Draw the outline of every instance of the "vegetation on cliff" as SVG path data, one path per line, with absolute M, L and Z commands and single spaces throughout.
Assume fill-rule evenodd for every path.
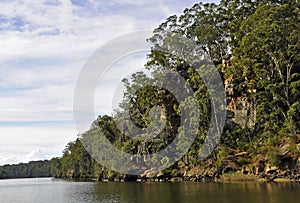
M 161 76 L 161 66 L 177 72 L 190 84 L 199 105 L 200 120 L 196 140 L 186 155 L 173 165 L 160 174 L 151 174 L 151 171 L 145 171 L 141 178 L 165 177 L 165 179 L 173 177 L 180 177 L 184 179 L 199 180 L 205 177 L 217 177 L 223 174 L 239 172 L 245 174 L 252 174 L 266 178 L 283 177 L 294 179 L 299 179 L 300 159 L 300 37 L 300 5 L 298 0 L 221 0 L 220 4 L 208 3 L 199 3 L 188 9 L 180 16 L 171 16 L 156 29 L 149 40 L 156 48 L 169 41 L 166 32 L 183 36 L 195 42 L 207 60 L 213 61 L 223 79 L 227 95 L 227 105 L 228 115 L 222 137 L 220 142 L 211 155 L 204 160 L 199 159 L 200 149 L 208 130 L 211 109 L 210 104 L 209 93 L 198 72 L 186 61 L 172 54 L 154 49 L 149 53 L 146 67 L 152 71 L 152 77 L 157 78 Z M 130 105 L 130 117 L 138 127 L 145 128 L 151 124 L 151 107 L 158 105 L 165 110 L 160 114 L 166 121 L 166 126 L 160 134 L 152 140 L 144 141 L 136 140 L 121 132 L 114 122 L 114 117 L 105 115 L 101 116 L 92 124 L 90 129 L 79 137 L 92 139 L 98 128 L 114 146 L 128 153 L 144 155 L 154 153 L 166 147 L 181 132 L 180 123 L 181 113 L 180 109 L 187 108 L 190 104 L 188 99 L 180 104 L 168 90 L 154 86 L 141 86 L 147 82 L 153 80 L 142 72 L 137 72 L 129 79 L 122 80 L 127 91 L 124 95 L 124 103 L 119 104 L 121 108 L 125 108 L 127 101 Z M 120 179 L 125 177 L 102 166 L 89 155 L 81 143 L 79 139 L 67 145 L 61 158 L 53 158 L 51 162 L 53 175 L 59 177 L 109 179 Z M 164 164 L 170 161 L 166 158 L 151 161 Z M 192 123 L 194 115 L 187 115 Z M 141 87 L 140 91 L 135 92 L 136 87 Z M 119 111 L 115 117 L 123 113 Z M 146 165 L 148 160 L 143 160 Z

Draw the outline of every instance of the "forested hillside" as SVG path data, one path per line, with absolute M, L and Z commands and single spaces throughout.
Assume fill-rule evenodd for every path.
M 6 165 L 0 166 L 0 179 L 22 178 L 27 178 L 46 177 L 51 177 L 51 166 L 50 161 L 46 160 L 44 161 L 32 161 L 28 163 L 22 163 L 10 165 Z
M 186 154 L 177 162 L 161 173 L 154 173 L 146 170 L 139 178 L 161 178 L 165 179 L 178 178 L 188 180 L 201 180 L 208 177 L 217 178 L 225 174 L 251 174 L 258 177 L 273 179 L 280 177 L 299 180 L 300 174 L 300 36 L 300 2 L 295 0 L 222 0 L 219 4 L 209 3 L 199 3 L 190 8 L 185 9 L 181 16 L 171 16 L 157 28 L 149 40 L 156 48 L 168 42 L 168 35 L 180 35 L 195 42 L 207 60 L 212 61 L 217 68 L 223 80 L 227 98 L 227 118 L 224 130 L 220 142 L 212 153 L 204 161 L 199 158 L 200 150 L 208 130 L 211 110 L 209 92 L 198 72 L 194 69 L 195 64 L 191 64 L 175 55 L 154 49 L 149 53 L 146 67 L 152 71 L 152 79 L 142 72 L 134 73 L 130 80 L 124 78 L 123 82 L 127 91 L 124 95 L 124 103 L 119 104 L 121 108 L 130 103 L 130 117 L 138 127 L 145 128 L 151 124 L 151 107 L 160 106 L 163 110 L 159 119 L 166 119 L 166 126 L 159 135 L 151 140 L 142 141 L 131 138 L 128 134 L 120 132 L 113 120 L 123 113 L 119 111 L 115 117 L 102 115 L 92 124 L 90 129 L 74 142 L 70 142 L 66 147 L 61 158 L 55 158 L 51 160 L 53 174 L 57 177 L 107 179 L 114 180 L 130 178 L 102 166 L 91 157 L 84 148 L 79 139 L 95 139 L 91 148 L 96 150 L 97 144 L 97 132 L 101 131 L 108 140 L 117 148 L 128 153 L 143 155 L 155 153 L 169 145 L 176 136 L 183 136 L 184 131 L 180 125 L 181 112 L 190 106 L 189 100 L 179 104 L 175 97 L 166 89 L 155 86 L 146 86 L 135 92 L 135 88 L 160 77 L 161 66 L 178 73 L 189 83 L 197 100 L 200 114 L 199 127 L 196 132 L 197 136 L 194 143 Z M 153 157 L 150 163 L 167 164 L 170 160 L 166 157 L 161 159 Z M 187 117 L 192 124 L 195 115 L 191 114 Z M 146 165 L 148 160 L 140 160 Z

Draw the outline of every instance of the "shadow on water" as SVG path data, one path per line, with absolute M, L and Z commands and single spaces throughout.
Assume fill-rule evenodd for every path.
M 300 183 L 261 183 L 251 182 L 229 183 L 195 183 L 191 182 L 171 183 L 143 182 L 145 183 L 131 182 L 87 182 L 69 181 L 57 179 L 45 178 L 43 179 L 27 179 L 5 180 L 0 180 L 0 203 L 13 202 L 21 202 L 66 203 L 95 203 L 167 203 L 219 203 L 232 202 L 247 203 L 288 203 L 299 202 L 300 198 Z
M 106 183 L 95 183 L 94 187 L 96 196 L 95 199 L 102 202 L 144 202 L 159 203 L 194 202 L 198 203 L 199 202 L 231 202 L 239 202 L 250 203 L 254 202 L 275 203 L 298 202 L 300 198 L 300 184 L 292 183 L 257 183 L 253 182 L 241 183 L 156 183 L 152 182 L 140 183 L 120 183 L 108 182 Z

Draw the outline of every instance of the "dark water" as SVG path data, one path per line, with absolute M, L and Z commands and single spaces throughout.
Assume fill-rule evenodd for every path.
M 0 180 L 0 202 L 6 203 L 13 202 L 29 202 L 27 203 L 41 202 L 45 203 L 66 202 L 74 203 L 79 202 L 98 202 L 109 203 L 111 202 L 132 203 L 136 202 L 141 203 L 182 203 L 194 202 L 197 203 L 206 202 L 220 203 L 225 202 L 236 203 L 269 203 L 296 203 L 300 202 L 300 184 L 294 183 L 202 183 L 156 183 L 152 182 L 140 183 L 126 183 L 122 182 L 118 183 L 112 182 L 75 182 L 45 178 L 43 179 L 30 179 L 8 180 Z

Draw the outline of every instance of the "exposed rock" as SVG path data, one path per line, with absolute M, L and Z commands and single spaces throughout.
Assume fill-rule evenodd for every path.
M 250 174 L 250 168 L 247 166 L 243 166 L 242 173 L 246 175 L 249 174 Z
M 266 171 L 265 169 L 266 174 L 273 174 L 277 172 L 278 172 L 278 170 L 279 168 L 275 166 L 271 166 L 269 165 L 266 169 Z
M 248 156 L 248 152 L 242 152 L 235 154 L 236 158 L 238 156 L 244 156 L 242 157 Z
M 261 160 L 257 162 L 255 166 L 256 171 L 255 169 L 255 175 L 261 175 L 265 170 L 265 161 Z
M 280 154 L 284 156 L 284 155 L 288 154 L 290 146 L 290 144 L 283 144 L 285 145 L 281 145 L 279 149 L 280 150 Z
M 184 180 L 180 177 L 174 177 L 169 180 L 172 182 L 180 182 Z

